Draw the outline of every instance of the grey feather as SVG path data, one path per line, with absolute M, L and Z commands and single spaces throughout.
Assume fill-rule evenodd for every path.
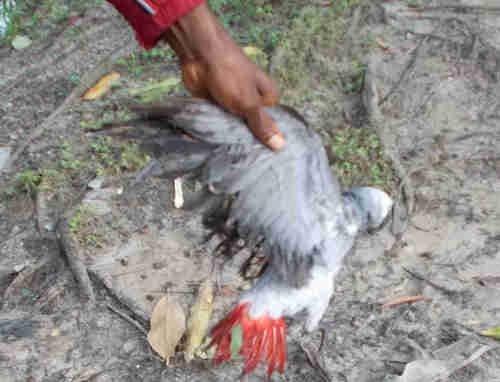
M 316 325 L 327 306 L 328 300 L 333 290 L 330 286 L 326 287 L 322 298 L 311 298 L 311 292 L 304 292 L 305 287 L 317 285 L 318 280 L 328 280 L 336 273 L 343 257 L 351 248 L 357 232 L 380 225 L 392 207 L 392 201 L 384 192 L 370 188 L 359 188 L 341 193 L 338 183 L 331 172 L 325 151 L 318 136 L 299 114 L 289 107 L 277 107 L 265 109 L 277 124 L 287 141 L 285 149 L 281 152 L 272 152 L 262 145 L 249 131 L 241 119 L 208 102 L 190 98 L 172 98 L 167 104 L 133 106 L 134 110 L 155 121 L 164 121 L 166 126 L 174 126 L 198 140 L 203 147 L 197 150 L 195 141 L 192 151 L 183 153 L 188 157 L 197 152 L 196 161 L 184 159 L 191 169 L 198 162 L 201 182 L 213 185 L 219 192 L 237 195 L 230 211 L 230 219 L 237 221 L 242 233 L 254 237 L 265 237 L 264 249 L 270 264 L 255 285 L 243 298 L 252 302 L 252 314 L 294 314 L 304 309 L 317 316 L 310 318 L 308 326 Z M 156 152 L 170 158 L 166 149 L 169 139 L 157 140 Z M 280 308 L 272 299 L 285 300 L 284 295 L 295 298 L 294 303 L 284 302 Z M 177 157 L 183 155 L 182 150 L 173 150 Z

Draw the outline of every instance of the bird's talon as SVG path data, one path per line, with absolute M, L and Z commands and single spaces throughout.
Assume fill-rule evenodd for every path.
M 318 331 L 320 331 L 321 335 L 320 344 L 319 344 L 317 352 L 320 353 L 322 350 L 323 346 L 326 341 L 327 337 L 326 330 L 325 328 L 319 328 Z
M 313 348 L 310 343 L 307 343 L 303 341 L 299 341 L 299 345 L 303 352 L 304 352 L 309 363 L 318 374 L 327 381 L 331 381 L 329 374 L 326 370 L 323 360 L 320 356 L 318 351 Z

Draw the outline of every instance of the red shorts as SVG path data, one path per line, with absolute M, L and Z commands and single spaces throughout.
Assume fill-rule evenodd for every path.
M 121 13 L 136 32 L 136 37 L 141 46 L 147 49 L 152 48 L 157 42 L 166 29 L 175 21 L 203 2 L 203 0 L 106 0 L 110 3 Z

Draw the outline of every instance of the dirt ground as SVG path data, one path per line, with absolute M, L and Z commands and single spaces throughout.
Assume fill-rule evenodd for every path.
M 500 154 L 500 8 L 495 0 L 430 1 L 362 1 L 340 15 L 325 1 L 296 10 L 282 31 L 276 47 L 268 53 L 268 69 L 280 83 L 283 101 L 298 108 L 320 132 L 342 185 L 367 184 L 386 189 L 398 203 L 393 220 L 379 232 L 361 237 L 335 280 L 335 294 L 321 324 L 328 334 L 319 365 L 312 366 L 299 344 L 301 323 L 291 323 L 286 371 L 270 378 L 275 381 L 334 381 L 361 382 L 500 381 L 500 342 L 478 334 L 483 330 L 500 327 Z M 140 53 L 131 30 L 106 3 L 82 10 L 47 39 L 34 41 L 31 47 L 17 51 L 8 46 L 0 49 L 0 292 L 3 296 L 0 314 L 0 381 L 231 381 L 239 378 L 241 364 L 237 359 L 215 368 L 211 361 L 197 358 L 187 365 L 180 351 L 169 367 L 152 351 L 141 328 L 146 328 L 154 305 L 165 293 L 175 297 L 186 311 L 192 306 L 200 282 L 211 275 L 213 252 L 220 238 L 204 242 L 209 230 L 203 226 L 201 213 L 174 209 L 172 179 L 147 178 L 140 186 L 131 186 L 136 173 L 149 159 L 134 146 L 96 139 L 88 130 L 108 121 L 129 119 L 122 101 L 135 96 L 135 90 L 179 75 L 172 54 L 160 49 L 149 55 Z M 244 251 L 226 263 L 217 276 L 221 287 L 215 297 L 212 325 L 225 314 L 248 284 L 238 272 L 248 253 Z M 121 82 L 100 100 L 83 102 L 79 96 L 99 78 L 115 70 L 121 74 Z M 366 140 L 356 141 L 359 136 L 375 137 L 376 156 L 368 156 L 368 164 L 346 159 L 337 142 L 361 154 Z M 243 378 L 254 381 L 266 379 L 264 367 Z M 196 184 L 186 184 L 186 199 L 196 192 Z M 176 84 L 170 93 L 184 92 Z M 316 346 L 319 338 L 313 335 L 311 346 Z

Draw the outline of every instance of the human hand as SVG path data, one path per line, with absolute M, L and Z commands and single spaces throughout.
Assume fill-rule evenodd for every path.
M 248 58 L 218 22 L 206 4 L 202 3 L 171 26 L 164 37 L 180 58 L 185 85 L 194 96 L 213 100 L 231 112 L 244 118 L 248 127 L 259 140 L 274 151 L 282 150 L 285 144 L 285 139 L 272 118 L 264 111 L 263 107 L 276 105 L 279 100 L 279 94 L 273 81 Z

